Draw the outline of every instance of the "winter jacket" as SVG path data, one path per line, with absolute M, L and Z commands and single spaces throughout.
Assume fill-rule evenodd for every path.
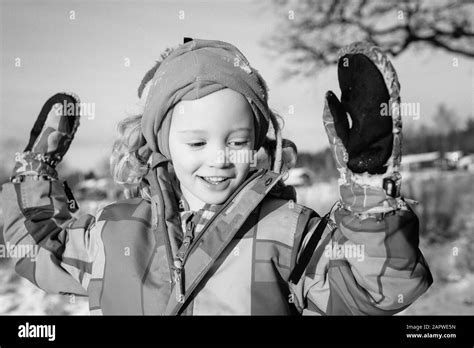
M 331 315 L 347 314 L 360 315 L 389 315 L 401 311 L 427 290 L 432 282 L 430 271 L 418 247 L 418 219 L 410 208 L 406 207 L 379 218 L 370 217 L 362 219 L 341 207 L 335 210 L 324 230 L 318 229 L 321 218 L 316 212 L 289 199 L 279 191 L 281 175 L 265 170 L 259 170 L 238 188 L 235 194 L 211 217 L 193 241 L 184 264 L 184 298 L 177 298 L 172 275 L 169 242 L 159 225 L 152 226 L 150 201 L 145 197 L 117 201 L 100 210 L 95 217 L 88 214 L 76 219 L 69 212 L 63 185 L 59 182 L 27 177 L 20 183 L 3 184 L 4 238 L 11 245 L 37 247 L 35 256 L 16 258 L 16 272 L 47 292 L 88 296 L 91 314 L 155 315 L 170 314 L 197 315 L 206 314 L 279 315 L 302 314 Z M 301 276 L 290 281 L 290 276 L 297 267 L 304 267 Z M 310 259 L 305 262 L 301 259 L 306 250 L 311 250 Z

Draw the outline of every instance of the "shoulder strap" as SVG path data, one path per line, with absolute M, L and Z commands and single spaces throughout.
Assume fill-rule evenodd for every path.
M 302 251 L 300 256 L 295 266 L 290 275 L 289 280 L 291 283 L 296 284 L 298 283 L 304 271 L 309 263 L 314 252 L 328 223 L 330 216 L 330 211 L 322 218 L 318 225 L 316 229 L 310 238 L 307 244 Z

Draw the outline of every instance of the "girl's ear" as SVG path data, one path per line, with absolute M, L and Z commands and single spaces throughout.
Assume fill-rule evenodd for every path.
M 276 144 L 275 140 L 266 137 L 261 147 L 258 151 L 256 156 L 257 160 L 257 168 L 260 169 L 271 169 L 273 164 L 273 160 L 275 149 L 275 144 Z
M 264 143 L 257 153 L 257 168 L 260 169 L 264 168 L 267 169 L 272 169 L 275 159 L 275 153 L 276 141 L 273 139 L 267 137 L 264 142 Z M 297 158 L 297 148 L 294 142 L 288 139 L 282 139 L 282 171 L 287 171 L 290 169 L 295 167 Z
M 282 158 L 284 170 L 288 171 L 296 166 L 297 156 L 297 148 L 295 144 L 290 140 L 286 139 L 282 139 Z

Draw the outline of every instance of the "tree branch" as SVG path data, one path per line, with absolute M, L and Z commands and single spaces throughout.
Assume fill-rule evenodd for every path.
M 340 48 L 355 40 L 367 40 L 377 45 L 383 50 L 394 56 L 398 56 L 413 45 L 419 43 L 449 52 L 459 54 L 470 58 L 474 58 L 473 26 L 470 14 L 470 2 L 466 0 L 455 0 L 442 6 L 434 2 L 423 2 L 419 0 L 388 0 L 381 2 L 377 0 L 361 0 L 357 3 L 351 3 L 340 0 L 329 0 L 325 2 L 316 2 L 307 1 L 299 8 L 293 8 L 296 14 L 295 20 L 282 22 L 277 31 L 265 45 L 275 52 L 293 59 L 293 63 L 300 67 L 299 71 L 306 70 L 302 66 L 311 67 L 314 73 L 317 69 L 334 63 Z M 396 21 L 397 10 L 402 10 L 405 15 L 404 23 L 392 23 L 388 21 L 385 27 L 380 26 L 393 14 L 393 21 Z

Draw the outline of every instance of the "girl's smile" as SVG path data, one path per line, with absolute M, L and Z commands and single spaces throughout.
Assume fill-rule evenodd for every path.
M 223 190 L 227 188 L 230 182 L 230 177 L 226 177 L 220 176 L 218 177 L 214 176 L 204 177 L 198 176 L 207 186 L 209 190 L 218 191 Z

